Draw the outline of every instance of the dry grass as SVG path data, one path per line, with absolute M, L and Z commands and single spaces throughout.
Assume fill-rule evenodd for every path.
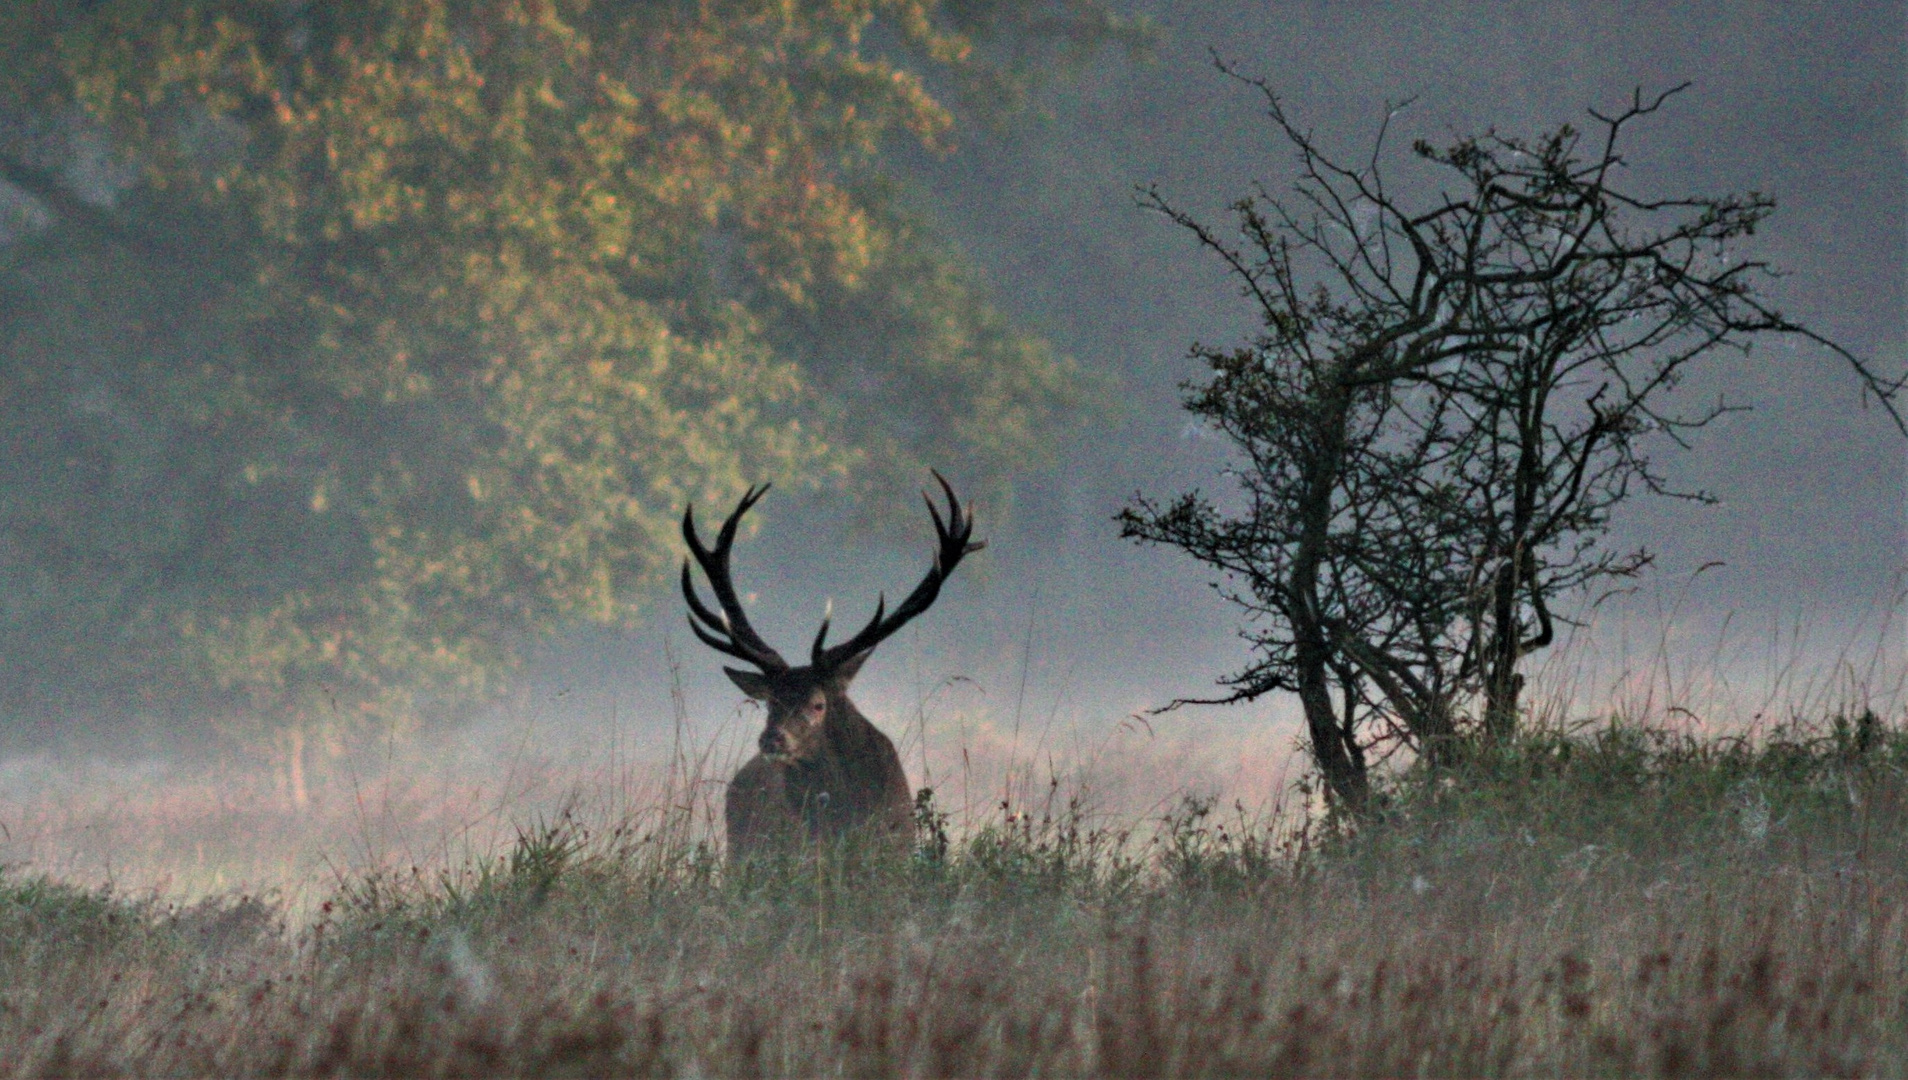
M 1301 821 L 1276 830 L 1190 802 L 1142 838 L 1094 829 L 1062 807 L 1030 817 L 1010 810 L 901 864 L 867 865 L 840 851 L 800 865 L 731 874 L 698 838 L 693 804 L 591 827 L 575 812 L 523 833 L 505 855 L 442 871 L 346 874 L 309 922 L 292 925 L 279 905 L 231 896 L 181 908 L 13 874 L 0 881 L 0 1072 L 13 1075 L 1502 1075 L 1898 1075 L 1908 1071 L 1908 840 L 1908 737 L 1872 724 L 1704 743 L 1632 728 L 1539 737 L 1455 782 L 1398 781 L 1387 822 L 1350 837 Z

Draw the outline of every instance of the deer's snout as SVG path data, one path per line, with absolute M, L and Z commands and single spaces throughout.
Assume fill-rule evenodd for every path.
M 772 757 L 790 756 L 794 751 L 793 741 L 783 729 L 773 727 L 764 731 L 759 740 L 759 749 L 762 754 Z

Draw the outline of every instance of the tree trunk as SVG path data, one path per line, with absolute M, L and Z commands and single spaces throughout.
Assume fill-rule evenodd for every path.
M 1485 668 L 1484 734 L 1487 744 L 1500 745 L 1509 741 L 1515 734 L 1518 718 L 1518 699 L 1522 681 L 1516 672 L 1521 632 L 1516 616 L 1516 593 L 1519 568 L 1514 555 L 1511 562 L 1501 568 L 1496 580 L 1493 599 L 1492 625 Z
M 1341 721 L 1332 703 L 1329 675 L 1333 652 L 1318 614 L 1326 609 L 1319 594 L 1320 570 L 1328 542 L 1333 501 L 1344 462 L 1346 429 L 1351 409 L 1349 394 L 1341 385 L 1328 388 L 1315 430 L 1317 455 L 1307 471 L 1302 531 L 1289 580 L 1288 594 L 1296 647 L 1297 689 L 1306 717 L 1314 756 L 1335 806 L 1359 816 L 1368 808 L 1369 785 L 1363 757 L 1350 730 L 1350 714 Z
M 1322 659 L 1314 665 L 1301 661 L 1299 696 L 1304 709 L 1314 757 L 1326 782 L 1328 795 L 1333 805 L 1359 817 L 1369 808 L 1369 782 L 1363 757 L 1354 743 L 1350 742 L 1333 706 Z

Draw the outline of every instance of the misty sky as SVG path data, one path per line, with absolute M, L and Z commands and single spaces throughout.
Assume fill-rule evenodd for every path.
M 1241 661 L 1233 613 L 1210 595 L 1203 570 L 1181 555 L 1123 545 L 1110 518 L 1136 490 L 1159 496 L 1217 483 L 1225 447 L 1189 429 L 1176 403 L 1191 340 L 1228 345 L 1250 327 L 1252 312 L 1186 235 L 1134 206 L 1134 185 L 1156 182 L 1171 201 L 1214 220 L 1256 180 L 1280 189 L 1293 177 L 1291 152 L 1274 137 L 1254 93 L 1212 70 L 1211 50 L 1271 83 L 1328 147 L 1363 156 L 1389 101 L 1417 99 L 1394 123 L 1394 146 L 1494 127 L 1526 136 L 1622 104 L 1633 90 L 1694 84 L 1628 142 L 1631 186 L 1646 192 L 1714 195 L 1756 189 L 1778 199 L 1777 213 L 1746 250 L 1790 272 L 1776 288 L 1782 310 L 1862 354 L 1900 362 L 1904 354 L 1904 41 L 1904 5 L 1509 3 L 1191 3 L 1146 7 L 1167 34 L 1153 65 L 1109 57 L 1043 95 L 1040 114 L 999 135 L 972 134 L 952 158 L 916 163 L 926 210 L 984 266 L 1007 307 L 1089 368 L 1116 376 L 1126 413 L 1080 440 L 1056 474 L 1034 478 L 1007 531 L 981 527 L 993 540 L 910 632 L 886 645 L 857 687 L 871 714 L 917 711 L 950 678 L 967 680 L 946 694 L 1001 723 L 1058 717 L 1092 728 L 1177 695 L 1202 693 Z M 1675 480 L 1719 495 L 1717 507 L 1641 501 L 1619 519 L 1620 536 L 1660 553 L 1649 601 L 1605 612 L 1650 619 L 1670 595 L 1691 626 L 1803 617 L 1835 634 L 1887 605 L 1901 581 L 1904 443 L 1837 360 L 1772 342 L 1747 362 L 1727 360 L 1685 391 L 1754 407 L 1703 432 L 1694 452 L 1669 462 Z M 820 510 L 778 490 L 738 560 L 763 594 L 758 622 L 774 641 L 804 641 L 832 596 L 840 622 L 914 583 L 929 549 L 924 512 L 918 550 L 812 552 L 801 541 L 801 515 Z M 716 676 L 716 658 L 687 638 L 674 611 L 630 638 L 595 641 L 543 666 L 534 695 L 577 694 L 579 708 L 649 711 L 659 699 L 663 633 L 672 637 L 698 717 L 733 717 L 739 696 Z M 1155 724 L 1187 735 L 1260 723 L 1283 709 L 1269 703 L 1162 717 Z
M 1212 52 L 1269 81 L 1326 148 L 1362 159 L 1389 103 L 1415 99 L 1393 122 L 1393 147 L 1485 129 L 1528 136 L 1687 80 L 1693 86 L 1631 133 L 1629 185 L 1645 193 L 1715 195 L 1758 189 L 1777 198 L 1778 211 L 1744 251 L 1790 272 L 1776 289 L 1783 312 L 1890 368 L 1904 364 L 1904 278 L 1908 249 L 1904 111 L 1908 7 L 1895 3 L 1782 4 L 1398 3 L 1139 4 L 1165 32 L 1156 60 L 1140 65 L 1112 53 L 1044 90 L 1033 113 L 999 133 L 969 131 L 953 156 L 909 159 L 921 210 L 977 260 L 1006 309 L 1115 386 L 1122 409 L 1075 440 L 1059 468 L 1027 477 L 1011 518 L 982 504 L 980 531 L 992 544 L 960 569 L 934 610 L 885 645 L 857 682 L 857 701 L 904 746 L 943 745 L 981 725 L 1043 732 L 1023 745 L 1093 742 L 1132 712 L 1211 689 L 1244 661 L 1233 610 L 1212 596 L 1205 569 L 1179 554 L 1122 543 L 1111 517 L 1137 492 L 1165 498 L 1197 485 L 1222 491 L 1226 446 L 1188 425 L 1177 403 L 1190 342 L 1231 345 L 1252 327 L 1253 314 L 1215 263 L 1169 223 L 1135 207 L 1134 186 L 1155 183 L 1169 200 L 1213 222 L 1256 181 L 1278 191 L 1293 179 L 1293 156 L 1265 120 L 1257 93 L 1213 71 Z M 1754 407 L 1703 432 L 1692 453 L 1665 459 L 1675 480 L 1720 496 L 1713 508 L 1640 500 L 1618 519 L 1620 539 L 1659 553 L 1651 587 L 1634 602 L 1605 606 L 1601 620 L 1649 635 L 1667 601 L 1676 606 L 1675 648 L 1701 653 L 1726 618 L 1738 627 L 1802 620 L 1826 629 L 1809 663 L 1829 662 L 1852 625 L 1890 608 L 1900 581 L 1907 445 L 1877 408 L 1864 410 L 1853 374 L 1833 358 L 1771 342 L 1749 361 L 1723 360 L 1684 392 Z M 666 599 L 634 633 L 583 633 L 545 652 L 519 695 L 476 726 L 477 737 L 566 732 L 579 753 L 598 745 L 605 724 L 652 733 L 668 728 L 671 650 L 694 724 L 740 731 L 752 722 L 713 654 L 688 637 L 679 603 Z M 912 546 L 814 544 L 806 519 L 839 511 L 826 498 L 778 489 L 759 510 L 763 530 L 738 546 L 738 583 L 760 596 L 754 620 L 783 650 L 803 647 L 831 599 L 839 626 L 865 618 L 877 592 L 905 593 L 925 568 L 931 534 L 924 510 L 897 530 Z M 1261 730 L 1290 706 L 1270 700 L 1236 708 L 1178 712 L 1152 721 L 1163 740 Z
M 1088 363 L 1118 370 L 1135 408 L 1115 445 L 1096 447 L 1078 472 L 1095 478 L 1068 513 L 1103 518 L 1130 489 L 1171 489 L 1208 471 L 1209 460 L 1176 444 L 1175 383 L 1191 370 L 1181 359 L 1189 340 L 1230 343 L 1251 314 L 1183 235 L 1132 207 L 1132 184 L 1156 181 L 1170 198 L 1213 219 L 1255 179 L 1280 188 L 1292 175 L 1291 154 L 1273 139 L 1253 93 L 1210 70 L 1208 48 L 1271 82 L 1327 145 L 1361 156 L 1389 100 L 1418 99 L 1399 119 L 1395 145 L 1487 127 L 1525 134 L 1585 118 L 1585 106 L 1616 107 L 1634 88 L 1694 84 L 1667 109 L 1634 129 L 1630 183 L 1646 191 L 1713 194 L 1758 189 L 1778 199 L 1777 214 L 1747 250 L 1791 272 L 1778 295 L 1785 310 L 1867 356 L 1900 350 L 1904 335 L 1904 6 L 1897 4 L 1839 5 L 1663 5 L 1447 3 L 1396 5 L 1292 3 L 1228 6 L 1194 3 L 1156 13 L 1170 36 L 1157 66 L 1136 70 L 1117 64 L 1054 96 L 1052 120 L 1008 141 L 972 145 L 935 176 L 949 225 L 994 272 L 1005 300 Z M 1877 411 L 1864 412 L 1849 373 L 1819 356 L 1773 349 L 1692 395 L 1724 391 L 1757 411 L 1716 428 L 1678 472 L 1724 497 L 1723 508 L 1637 507 L 1631 533 L 1663 552 L 1666 569 L 1723 558 L 1735 572 L 1715 575 L 1715 603 L 1864 603 L 1899 567 L 1902 447 Z

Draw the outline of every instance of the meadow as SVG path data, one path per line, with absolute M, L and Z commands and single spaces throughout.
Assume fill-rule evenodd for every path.
M 9 1075 L 961 1075 L 1901 1075 L 1908 1072 L 1908 733 L 1864 712 L 1729 738 L 1623 723 L 1543 730 L 1435 781 L 1403 769 L 1388 778 L 1382 819 L 1353 828 L 1320 816 L 1302 793 L 1282 812 L 1190 798 L 1144 821 L 1113 823 L 1091 813 L 1059 783 L 960 824 L 924 795 L 922 848 L 899 863 L 830 850 L 777 868 L 726 869 L 707 831 L 713 787 L 692 763 L 642 807 L 577 798 L 525 823 L 496 851 L 469 848 L 433 863 L 333 870 L 308 902 L 223 892 L 192 901 L 69 883 L 19 867 L 0 877 L 0 1072 Z

